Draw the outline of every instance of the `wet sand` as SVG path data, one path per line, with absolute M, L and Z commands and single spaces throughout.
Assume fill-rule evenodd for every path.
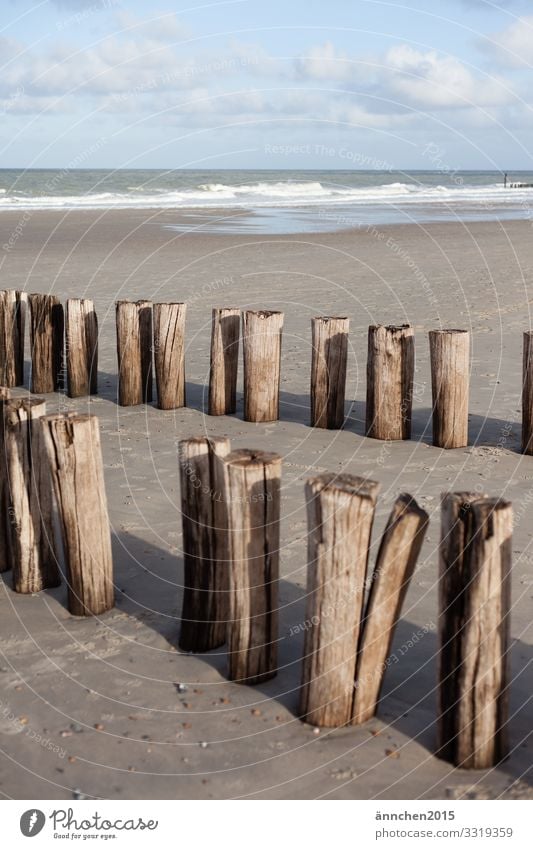
M 408 225 L 291 236 L 181 234 L 164 228 L 185 219 L 172 211 L 34 213 L 25 220 L 23 212 L 0 215 L 1 287 L 94 298 L 100 322 L 100 396 L 76 401 L 57 395 L 48 396 L 48 409 L 89 411 L 100 416 L 117 585 L 117 609 L 97 619 L 75 619 L 67 613 L 65 587 L 28 598 L 12 593 L 9 573 L 3 575 L 0 596 L 0 792 L 10 798 L 281 798 L 458 798 L 531 797 L 531 662 L 533 658 L 533 458 L 519 455 L 522 331 L 531 327 L 533 232 L 529 222 Z M 378 717 L 360 728 L 314 731 L 296 718 L 305 614 L 306 526 L 303 481 L 314 472 L 342 470 L 381 482 L 372 557 L 395 496 L 408 490 L 431 515 L 430 529 L 407 598 L 391 652 L 399 659 L 387 670 Z M 182 573 L 177 440 L 202 433 L 230 436 L 233 446 L 275 450 L 283 456 L 280 642 L 280 669 L 277 678 L 257 688 L 226 682 L 224 650 L 190 657 L 177 652 Z M 470 772 L 455 770 L 435 757 L 437 570 L 440 492 L 478 486 L 495 495 L 506 495 L 515 505 L 512 631 L 511 756 L 495 770 Z M 216 418 L 205 416 L 211 312 L 213 305 L 284 310 L 281 421 L 263 426 L 242 422 L 241 374 L 237 416 Z M 152 406 L 125 409 L 117 406 L 114 303 L 117 298 L 187 301 L 187 408 L 165 413 Z M 363 437 L 367 327 L 371 323 L 407 323 L 415 326 L 417 363 L 412 441 L 388 444 Z M 449 326 L 472 330 L 470 447 L 447 452 L 431 447 L 430 418 L 431 398 L 427 330 Z M 322 314 L 346 314 L 351 321 L 345 429 L 337 433 L 309 428 L 310 317 Z

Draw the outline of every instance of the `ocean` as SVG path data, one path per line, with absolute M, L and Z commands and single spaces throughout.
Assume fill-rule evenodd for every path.
M 531 219 L 533 204 L 533 188 L 504 188 L 502 173 L 493 171 L 466 171 L 262 170 L 14 170 L 0 170 L 0 211 L 51 210 L 161 209 L 187 211 L 175 225 L 166 225 L 176 229 L 227 232 L 315 232 L 385 224 L 524 219 Z M 509 182 L 533 183 L 533 172 L 510 172 Z

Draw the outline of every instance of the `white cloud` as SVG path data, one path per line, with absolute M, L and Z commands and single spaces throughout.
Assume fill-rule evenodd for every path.
M 328 41 L 322 45 L 314 46 L 296 60 L 296 71 L 304 78 L 316 80 L 348 80 L 352 78 L 354 71 L 354 63 L 344 54 L 338 52 L 332 43 Z
M 500 66 L 511 68 L 533 68 L 533 15 L 521 17 L 510 26 L 504 30 L 491 36 L 480 40 L 480 46 L 496 60 Z

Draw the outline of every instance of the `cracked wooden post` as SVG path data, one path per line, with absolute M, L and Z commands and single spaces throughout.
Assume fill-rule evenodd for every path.
M 210 365 L 208 411 L 209 415 L 223 415 L 236 413 L 236 395 L 240 332 L 241 310 L 236 308 L 212 308 L 212 323 Z
M 97 394 L 98 388 L 98 323 L 93 301 L 89 299 L 68 299 L 66 306 L 66 349 L 67 371 L 67 394 L 73 398 Z
M 12 566 L 11 533 L 10 516 L 10 501 L 8 481 L 8 475 L 5 450 L 5 411 L 7 404 L 11 397 L 11 393 L 8 387 L 0 386 L 0 574 L 10 570 Z
M 117 352 L 118 360 L 118 383 L 119 405 L 124 406 L 132 406 L 152 402 L 152 305 L 150 301 L 117 301 L 116 307 Z
M 228 512 L 230 556 L 230 583 L 228 632 L 229 680 L 255 685 L 277 675 L 279 548 L 281 458 L 276 454 L 261 451 L 237 450 L 228 455 L 225 462 L 225 488 L 224 497 Z
M 31 391 L 38 394 L 55 392 L 62 388 L 63 378 L 64 336 L 64 313 L 62 304 L 57 296 L 45 294 L 28 294 L 28 301 L 30 312 L 30 335 L 32 370 L 31 375 Z
M 49 467 L 42 440 L 41 417 L 46 413 L 46 404 L 43 398 L 9 400 L 5 408 L 5 445 L 9 492 L 13 589 L 19 593 L 35 593 L 47 588 L 58 586 L 61 581 L 59 572 L 57 547 L 55 542 L 53 493 Z
M 510 610 L 510 588 L 512 545 L 512 507 L 508 501 L 465 493 L 448 493 L 443 496 L 439 575 L 439 664 L 438 755 L 456 766 L 475 769 L 485 769 L 495 766 L 507 754 Z
M 371 581 L 369 595 L 362 624 L 362 630 L 358 651 L 352 724 L 361 724 L 375 715 L 387 660 L 396 626 L 400 616 L 403 603 L 423 543 L 429 520 L 428 515 L 409 494 L 403 493 L 396 500 L 382 537 Z
M 71 614 L 78 616 L 102 614 L 114 606 L 113 569 L 110 530 L 105 489 L 98 418 L 94 416 L 71 413 L 70 414 L 45 416 L 41 421 L 45 444 L 51 468 L 62 534 L 68 586 L 68 608 Z
M 263 311 L 245 311 L 243 317 L 244 390 L 244 420 L 252 422 L 269 422 L 279 420 L 279 400 L 282 333 L 284 314 L 280 312 L 261 310 Z
M 0 385 L 9 388 L 22 385 L 24 378 L 24 339 L 26 294 L 18 291 L 9 290 L 0 292 Z
M 324 316 L 312 318 L 312 355 L 311 378 L 311 426 L 332 429 L 341 429 L 344 422 L 344 412 L 348 343 L 349 318 Z
M 522 397 L 522 453 L 529 455 L 533 455 L 533 331 L 528 331 L 523 333 L 523 374 Z
M 373 481 L 350 475 L 325 473 L 307 481 L 305 486 L 308 522 L 308 570 L 304 652 L 299 712 L 303 720 L 317 726 L 336 727 L 351 724 L 357 652 L 373 521 L 379 484 Z
M 434 330 L 429 332 L 433 406 L 432 424 L 433 432 L 433 445 L 446 449 L 466 447 L 468 443 L 469 368 L 470 333 L 464 330 Z
M 408 325 L 394 326 L 378 326 L 369 326 L 368 335 L 367 383 L 366 410 L 366 436 L 387 441 L 410 439 L 415 353 L 413 328 Z
M 221 646 L 226 642 L 228 612 L 229 562 L 227 519 L 224 498 L 224 458 L 230 453 L 230 439 L 222 437 L 198 437 L 180 441 L 179 447 L 184 563 L 184 590 L 179 641 L 179 647 L 186 652 L 206 652 Z
M 185 406 L 186 400 L 185 377 L 185 324 L 187 305 L 183 303 L 156 303 L 154 307 L 154 335 L 155 367 L 157 394 L 157 405 L 159 409 L 168 410 Z

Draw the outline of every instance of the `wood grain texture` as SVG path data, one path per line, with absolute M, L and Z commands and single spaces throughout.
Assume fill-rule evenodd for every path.
M 0 573 L 11 570 L 12 560 L 10 516 L 10 499 L 8 481 L 8 474 L 5 449 L 5 410 L 7 403 L 11 397 L 10 387 L 0 386 Z
M 507 501 L 464 493 L 449 493 L 443 496 L 439 575 L 439 670 L 438 755 L 457 766 L 475 769 L 491 768 L 507 754 L 510 609 L 510 585 L 512 546 L 512 507 Z
M 117 352 L 118 362 L 118 385 L 119 405 L 124 406 L 132 406 L 152 402 L 152 346 L 153 342 L 152 323 L 152 304 L 148 301 L 117 301 L 116 307 Z
M 311 377 L 311 426 L 332 429 L 341 429 L 344 422 L 344 413 L 348 344 L 349 318 L 324 316 L 312 318 L 312 354 Z
M 405 596 L 414 571 L 429 521 L 428 514 L 418 506 L 414 498 L 405 493 L 397 497 L 383 534 L 373 573 L 363 621 L 358 654 L 352 724 L 360 724 L 374 716 L 376 712 L 387 659 L 389 654 L 395 628 L 399 619 Z
M 224 499 L 224 459 L 230 452 L 230 439 L 223 437 L 199 437 L 180 441 L 179 446 L 184 564 L 184 587 L 179 646 L 185 652 L 207 652 L 226 643 L 228 612 L 229 572 L 229 554 L 226 505 Z
M 89 299 L 68 299 L 66 305 L 66 350 L 67 372 L 67 392 L 70 398 L 81 397 L 97 394 L 98 388 L 98 322 L 93 301 Z
M 94 416 L 70 414 L 45 416 L 41 421 L 44 440 L 51 468 L 62 534 L 68 586 L 68 609 L 74 616 L 100 615 L 114 606 L 113 570 L 110 531 L 104 480 L 98 419 Z
M 38 394 L 58 391 L 63 388 L 64 348 L 64 313 L 62 304 L 57 296 L 45 294 L 28 294 L 28 300 L 30 315 L 30 337 L 32 366 L 31 379 L 31 391 Z
M 43 447 L 40 417 L 46 413 L 46 402 L 40 398 L 10 400 L 5 407 L 5 447 L 8 477 L 13 589 L 20 593 L 34 593 L 60 584 L 60 577 L 54 525 L 54 506 L 51 477 L 47 458 Z
M 186 406 L 185 361 L 185 323 L 187 307 L 185 303 L 156 303 L 154 307 L 154 334 L 155 366 L 157 393 L 157 406 L 161 409 L 173 409 Z
M 208 415 L 223 415 L 236 413 L 236 396 L 240 332 L 241 310 L 236 308 L 213 308 L 212 320 L 210 366 L 208 410 Z
M 378 326 L 369 326 L 368 335 L 367 383 L 366 410 L 366 435 L 375 439 L 388 440 L 402 440 L 411 438 L 412 400 L 415 356 L 414 341 L 414 331 L 409 325 L 395 326 Z
M 243 315 L 244 393 L 244 420 L 252 422 L 267 422 L 279 420 L 279 396 L 281 365 L 281 347 L 284 316 L 282 312 L 264 311 L 245 311 Z
M 305 721 L 317 726 L 334 727 L 350 724 L 352 717 L 357 651 L 368 563 L 370 541 L 379 484 L 373 481 L 345 474 L 336 475 L 327 473 L 308 480 L 305 487 L 308 519 L 308 571 L 304 653 L 299 713 Z
M 529 455 L 533 455 L 533 331 L 528 331 L 523 333 L 523 373 L 522 396 L 522 453 Z
M 229 679 L 243 683 L 256 684 L 273 677 L 277 672 L 279 545 L 281 458 L 273 453 L 244 450 L 231 452 L 226 458 L 224 499 L 228 510 L 230 557 L 230 582 L 228 631 Z
M 433 429 L 433 445 L 447 449 L 465 447 L 468 443 L 469 370 L 470 335 L 468 331 L 460 330 L 435 330 L 429 332 L 433 407 L 432 425 Z
M 12 290 L 0 291 L 0 385 L 9 388 L 22 385 L 24 377 L 24 337 L 26 302 L 26 294 Z

